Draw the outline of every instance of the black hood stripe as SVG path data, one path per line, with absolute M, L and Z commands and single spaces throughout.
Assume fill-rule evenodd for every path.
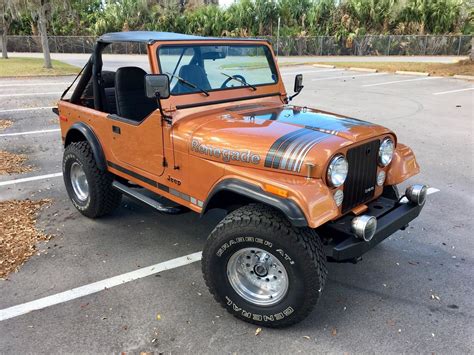
M 312 132 L 310 131 L 305 129 L 301 129 L 298 133 L 298 134 L 289 139 L 282 143 L 275 155 L 273 161 L 272 167 L 275 168 L 279 168 L 280 164 L 281 161 L 283 156 L 293 141 L 297 140 L 301 140 L 303 136 L 307 135 L 308 134 Z
M 300 153 L 298 157 L 295 160 L 294 164 L 291 168 L 291 170 L 298 172 L 302 171 L 301 170 L 302 165 L 306 157 L 309 152 L 315 145 L 329 137 L 327 136 L 329 135 L 323 135 L 325 136 L 320 136 L 315 139 L 308 144 Z
M 321 136 L 324 136 L 321 133 L 308 130 L 309 134 L 301 137 L 298 141 L 291 144 L 282 157 L 282 159 L 278 168 L 285 170 L 294 170 L 290 167 L 292 167 L 302 151 L 307 145 L 308 143 Z
M 327 132 L 322 132 L 305 127 L 299 130 L 292 132 L 281 137 L 275 141 L 266 157 L 265 163 L 265 167 L 270 168 L 299 172 L 301 169 L 303 161 L 310 150 L 318 143 L 330 136 Z
M 269 152 L 267 153 L 264 166 L 267 167 L 271 167 L 275 155 L 280 147 L 282 143 L 289 139 L 290 139 L 294 138 L 292 137 L 306 130 L 302 128 L 302 129 L 297 130 L 289 133 L 279 138 L 274 142 L 270 148 Z

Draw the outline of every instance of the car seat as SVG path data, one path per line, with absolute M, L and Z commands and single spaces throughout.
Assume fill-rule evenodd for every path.
M 116 75 L 116 82 L 115 91 L 117 103 L 117 114 L 122 117 L 137 121 L 141 121 L 157 108 L 157 104 L 156 99 L 151 99 L 146 96 L 145 87 L 145 78 L 146 72 L 142 69 L 138 67 L 122 67 L 117 70 Z
M 183 79 L 197 86 L 202 89 L 206 90 L 210 90 L 211 86 L 208 80 L 207 75 L 204 70 L 201 66 L 190 64 L 192 65 L 184 65 L 180 68 L 179 72 L 179 76 Z M 178 81 L 172 91 L 174 93 L 190 93 L 198 91 L 180 81 Z

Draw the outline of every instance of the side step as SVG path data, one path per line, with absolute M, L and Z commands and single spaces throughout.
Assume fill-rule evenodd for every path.
M 189 210 L 184 207 L 178 207 L 166 206 L 159 202 L 139 192 L 134 190 L 123 184 L 115 180 L 112 184 L 113 187 L 126 195 L 135 199 L 153 208 L 162 213 L 169 214 L 180 214 L 185 213 Z

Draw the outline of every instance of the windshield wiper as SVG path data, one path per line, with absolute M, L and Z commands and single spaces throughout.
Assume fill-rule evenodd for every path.
M 176 78 L 177 80 L 190 87 L 198 90 L 206 96 L 210 96 L 209 92 L 190 82 L 174 74 L 167 72 L 166 74 L 170 75 L 172 78 Z
M 253 85 L 245 81 L 238 78 L 239 77 L 232 76 L 223 72 L 221 72 L 221 74 L 242 84 L 243 86 L 251 88 L 254 92 L 255 91 L 257 90 L 256 86 Z

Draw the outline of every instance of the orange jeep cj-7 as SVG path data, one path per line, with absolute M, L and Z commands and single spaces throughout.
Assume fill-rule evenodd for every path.
M 243 320 L 263 326 L 284 327 L 300 321 L 308 315 L 319 299 L 327 276 L 326 262 L 357 261 L 366 252 L 417 217 L 425 202 L 428 188 L 424 185 L 412 185 L 400 196 L 397 185 L 420 171 L 412 150 L 399 142 L 393 132 L 379 125 L 307 107 L 294 106 L 289 103 L 302 89 L 302 75 L 296 75 L 293 96 L 287 94 L 270 44 L 266 40 L 203 37 L 161 32 L 124 32 L 105 34 L 98 39 L 91 57 L 77 78 L 77 84 L 66 100 L 67 89 L 54 110 L 59 116 L 64 147 L 63 170 L 65 186 L 73 205 L 85 216 L 95 218 L 108 214 L 119 206 L 123 194 L 170 215 L 193 211 L 203 215 L 212 209 L 226 210 L 226 216 L 214 229 L 207 240 L 202 257 L 202 269 L 207 286 L 218 302 L 232 314 Z M 118 43 L 146 47 L 149 63 L 148 72 L 139 67 L 125 66 L 113 71 L 103 70 L 103 50 Z

